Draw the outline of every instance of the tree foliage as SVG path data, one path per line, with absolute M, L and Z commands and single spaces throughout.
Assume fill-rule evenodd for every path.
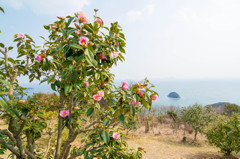
M 189 124 L 190 125 L 191 125 L 195 132 L 194 136 L 194 140 L 198 139 L 197 138 L 197 135 L 199 132 L 202 133 L 205 127 L 214 119 L 214 115 L 213 110 L 211 107 L 212 106 L 206 107 L 201 106 L 203 105 L 196 104 L 195 105 L 189 106 L 182 109 L 181 114 L 181 118 L 184 122 Z
M 225 116 L 221 116 L 221 114 L 217 119 L 217 121 L 211 124 L 209 129 L 207 130 L 206 135 L 209 142 L 210 143 L 221 149 L 221 152 L 225 154 L 223 155 L 229 155 L 233 152 L 237 152 L 236 153 L 240 152 L 240 117 L 237 113 L 229 118 Z

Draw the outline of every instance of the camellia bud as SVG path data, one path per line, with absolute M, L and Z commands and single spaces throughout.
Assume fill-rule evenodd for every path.
M 76 64 L 76 61 L 74 59 L 72 63 L 75 64 Z
M 63 20 L 65 18 L 58 16 L 57 17 L 57 18 Z
M 90 42 L 90 45 L 93 46 L 95 44 L 92 42 Z
M 19 103 L 26 103 L 28 101 L 26 100 L 22 99 L 17 102 Z
M 119 37 L 119 34 L 116 34 L 117 37 Z
M 41 56 L 42 58 L 46 58 L 46 53 L 43 53 L 42 51 Z

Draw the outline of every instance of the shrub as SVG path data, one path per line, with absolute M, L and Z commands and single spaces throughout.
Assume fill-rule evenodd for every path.
M 0 51 L 2 55 L 0 63 L 0 112 L 3 112 L 0 117 L 8 123 L 8 128 L 0 131 L 0 153 L 2 153 L 7 149 L 20 159 L 32 158 L 30 159 L 42 158 L 69 159 L 80 157 L 87 159 L 98 158 L 142 158 L 142 149 L 136 150 L 131 149 L 129 150 L 121 135 L 121 128 L 125 121 L 134 121 L 138 113 L 144 108 L 151 110 L 152 99 L 157 93 L 152 90 L 153 85 L 146 79 L 142 82 L 138 82 L 129 89 L 125 81 L 121 87 L 114 86 L 114 75 L 110 71 L 111 67 L 117 64 L 119 60 L 124 62 L 125 46 L 125 37 L 118 22 L 111 23 L 110 28 L 104 26 L 103 20 L 97 16 L 97 11 L 95 9 L 94 22 L 90 23 L 86 15 L 82 12 L 77 13 L 73 16 L 62 17 L 58 17 L 58 20 L 44 27 L 49 33 L 48 37 L 45 41 L 44 45 L 40 47 L 35 46 L 35 43 L 29 35 L 20 33 L 14 36 L 17 43 L 17 49 L 18 55 L 16 59 L 8 57 L 8 52 L 14 48 L 8 47 L 0 42 Z M 25 88 L 20 87 L 18 83 L 18 77 L 22 75 L 28 76 L 30 82 L 36 79 L 49 84 L 52 90 L 60 94 L 50 99 L 41 94 L 31 97 L 24 101 L 23 97 Z M 49 133 L 49 143 L 41 145 L 38 141 L 42 141 L 43 132 Z M 51 124 L 47 123 L 55 113 L 57 122 L 56 127 L 50 128 Z M 77 138 L 79 141 L 78 145 L 72 145 Z M 56 142 L 51 142 L 52 138 L 56 139 Z
M 240 114 L 240 106 L 239 106 L 235 104 L 225 104 L 223 115 L 225 115 L 229 117 L 230 117 L 234 114 Z
M 240 150 L 240 115 L 235 114 L 230 118 L 223 116 L 220 115 L 215 123 L 210 124 L 210 128 L 206 131 L 206 135 L 208 140 L 210 144 L 212 144 L 221 149 L 221 152 L 225 154 L 223 155 L 230 155 L 232 151 L 238 153 Z
M 205 109 L 202 105 L 196 104 L 191 106 L 183 108 L 181 112 L 181 117 L 182 121 L 190 125 L 194 130 L 195 131 L 194 138 L 195 142 L 197 139 L 197 135 L 199 132 L 202 133 L 204 128 L 214 119 L 214 115 L 213 110 L 211 107 L 205 107 Z

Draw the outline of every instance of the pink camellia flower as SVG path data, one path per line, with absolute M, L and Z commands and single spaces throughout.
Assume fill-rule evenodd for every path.
M 119 47 L 120 43 L 118 42 L 117 41 L 116 46 Z
M 38 118 L 39 117 L 34 117 L 33 121 L 34 120 L 37 120 Z
M 141 91 L 146 91 L 146 89 L 142 88 L 140 89 L 138 89 L 138 94 L 141 96 L 145 93 Z
M 141 102 L 138 102 L 138 106 L 141 106 Z M 135 105 L 135 107 L 136 107 L 136 106 Z
M 84 86 L 87 87 L 89 86 L 89 83 L 88 82 L 84 82 Z
M 80 30 L 76 30 L 75 33 L 79 35 L 81 33 Z
M 64 118 L 68 116 L 69 114 L 69 110 L 63 110 L 61 111 L 60 112 L 60 116 Z
M 80 21 L 80 22 L 85 23 L 89 23 L 89 18 L 88 20 L 84 12 L 82 11 L 80 11 L 78 17 Z
M 83 46 L 87 46 L 87 45 L 89 41 L 89 39 L 87 37 L 83 36 L 81 38 L 80 36 L 79 44 Z
M 99 90 L 97 94 L 99 95 L 97 96 L 104 97 L 104 91 L 102 90 L 100 92 Z
M 41 56 L 37 56 L 37 58 L 35 58 L 39 61 L 41 61 L 43 58 Z
M 100 59 L 104 59 L 107 60 L 107 59 L 104 53 L 102 53 L 100 57 Z
M 127 85 L 127 82 L 125 81 L 124 80 L 122 85 Z
M 124 85 L 122 86 L 123 90 L 127 90 L 128 88 L 128 86 L 126 85 Z
M 136 103 L 133 99 L 132 101 L 131 99 L 130 104 L 136 105 Z
M 93 99 L 96 101 L 99 101 L 103 98 L 97 95 L 93 95 Z
M 114 132 L 112 137 L 115 139 L 119 139 L 120 138 L 120 134 L 118 132 Z
M 153 101 L 156 101 L 158 97 L 157 95 L 153 95 L 152 98 Z
M 114 52 L 112 53 L 113 57 L 113 58 L 117 58 L 119 54 L 119 52 Z
M 25 37 L 23 33 L 18 33 L 17 35 L 17 39 L 18 38 L 24 39 Z
M 99 18 L 95 21 L 100 24 L 102 23 L 102 20 Z
M 136 107 L 137 107 L 137 105 L 135 101 L 133 100 L 131 100 L 130 103 L 131 104 L 135 105 L 133 106 Z M 138 102 L 138 106 L 141 106 L 141 102 Z

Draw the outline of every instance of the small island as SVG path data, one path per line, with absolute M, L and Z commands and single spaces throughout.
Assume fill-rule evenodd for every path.
M 175 92 L 170 92 L 172 93 L 169 93 L 167 97 L 170 98 L 181 98 L 179 94 Z

